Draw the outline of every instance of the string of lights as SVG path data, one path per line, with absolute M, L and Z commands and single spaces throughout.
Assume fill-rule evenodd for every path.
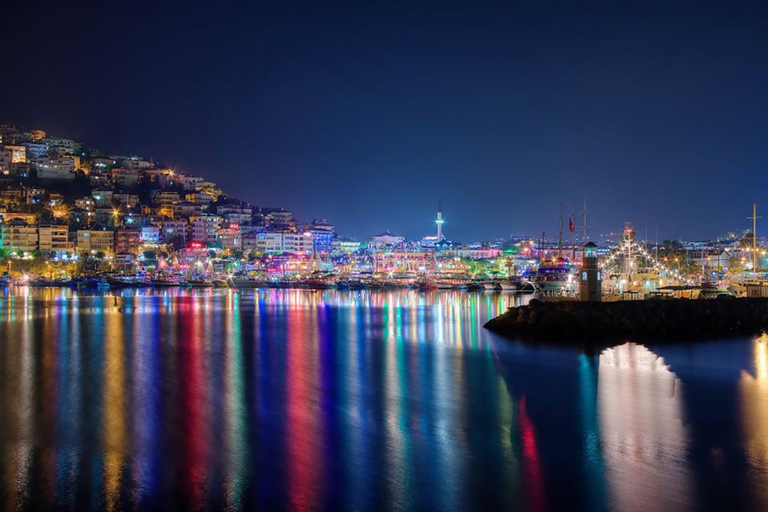
M 642 246 L 631 240 L 626 240 L 624 243 L 611 250 L 607 258 L 600 263 L 600 268 L 605 269 L 620 256 L 629 257 L 634 253 L 640 254 L 647 261 L 651 263 L 651 267 L 655 270 L 666 274 L 673 275 L 677 279 L 688 285 L 695 285 L 694 281 L 686 277 L 681 275 L 678 269 L 672 269 L 654 257 Z

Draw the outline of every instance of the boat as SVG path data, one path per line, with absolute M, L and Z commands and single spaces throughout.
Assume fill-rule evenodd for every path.
M 193 273 L 191 276 L 187 277 L 186 282 L 187 285 L 193 288 L 214 288 L 214 281 L 213 276 L 209 274 Z
M 180 275 L 160 273 L 153 276 L 150 281 L 153 287 L 172 287 L 183 286 L 186 284 L 186 280 L 184 276 Z
M 472 279 L 463 275 L 452 275 L 441 275 L 437 277 L 436 281 L 438 289 L 443 290 L 449 289 L 460 290 L 466 290 L 472 282 Z
M 121 288 L 130 287 L 145 286 L 149 284 L 145 275 L 112 275 L 106 277 L 106 281 L 110 288 Z
M 502 291 L 517 291 L 521 289 L 521 285 L 520 282 L 514 279 L 508 279 L 499 281 L 499 286 Z
M 481 282 L 482 289 L 486 291 L 497 291 L 501 289 L 501 287 L 499 281 L 495 280 L 485 280 Z
M 712 298 L 717 298 L 723 296 L 735 296 L 735 294 L 729 289 L 725 283 L 713 282 L 709 281 L 701 282 L 701 291 L 699 297 L 703 299 Z
M 337 287 L 336 278 L 333 274 L 327 272 L 317 271 L 304 278 L 300 281 L 303 286 L 310 289 L 331 289 Z
M 479 280 L 475 279 L 467 286 L 467 290 L 470 291 L 483 291 L 484 289 L 483 282 Z
M 195 288 L 213 288 L 214 284 L 212 279 L 204 276 L 192 276 L 191 278 L 187 279 L 187 283 L 190 287 Z
M 542 261 L 537 270 L 534 279 L 533 279 L 541 292 L 546 295 L 574 294 L 578 289 L 578 281 L 574 269 L 568 260 L 561 258 L 557 258 L 553 260 Z
M 438 285 L 437 281 L 433 278 L 428 276 L 424 276 L 416 279 L 415 284 L 418 289 L 425 290 L 434 290 L 438 289 Z
M 336 281 L 336 285 L 339 290 L 362 290 L 366 288 L 365 283 L 361 279 L 357 278 L 342 278 Z
M 28 278 L 27 284 L 29 287 L 38 288 L 47 287 L 51 287 L 55 286 L 54 281 L 50 279 L 39 277 Z
M 372 276 L 367 276 L 362 278 L 362 282 L 366 289 L 379 289 L 384 287 L 384 282 L 380 279 L 376 277 Z
M 229 286 L 240 289 L 268 288 L 272 283 L 266 279 L 256 277 L 258 276 L 238 275 L 234 275 L 228 279 Z

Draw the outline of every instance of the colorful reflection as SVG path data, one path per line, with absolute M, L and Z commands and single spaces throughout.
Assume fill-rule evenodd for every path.
M 483 456 L 498 443 L 503 447 L 493 458 L 499 487 L 520 488 L 517 461 L 530 446 L 518 438 L 517 416 L 523 417 L 526 440 L 533 438 L 532 423 L 512 400 L 496 368 L 482 321 L 503 312 L 511 298 L 461 293 L 295 291 L 290 290 L 182 292 L 125 291 L 119 294 L 82 295 L 72 290 L 26 290 L 9 294 L 0 306 L 2 345 L 0 392 L 2 399 L 2 508 L 43 508 L 143 509 L 152 507 L 241 510 L 256 507 L 277 508 L 375 509 L 388 502 L 407 508 L 461 509 L 482 494 L 483 480 L 475 479 Z M 468 433 L 466 422 L 479 413 L 491 413 L 493 437 L 477 439 Z
M 494 338 L 481 327 L 486 320 L 527 299 L 518 295 L 404 291 L 359 292 L 280 290 L 123 291 L 119 294 L 84 295 L 72 290 L 25 290 L 0 301 L 0 509 L 56 509 L 77 510 L 212 509 L 429 510 L 684 509 L 699 506 L 696 477 L 716 471 L 697 463 L 694 453 L 712 453 L 712 446 L 699 447 L 686 409 L 693 406 L 671 366 L 647 348 L 629 343 L 591 356 L 569 347 L 532 345 Z M 768 338 L 748 341 L 752 357 L 738 381 L 729 382 L 740 401 L 743 454 L 727 452 L 730 467 L 748 467 L 745 488 L 756 504 L 768 504 Z
M 661 358 L 643 346 L 629 343 L 603 351 L 599 356 L 598 401 L 602 450 L 606 478 L 612 503 L 616 510 L 683 510 L 693 508 L 691 478 L 688 456 L 688 434 L 684 421 L 683 396 L 681 382 Z

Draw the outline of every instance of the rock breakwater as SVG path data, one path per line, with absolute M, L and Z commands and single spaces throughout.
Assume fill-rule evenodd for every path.
M 616 337 L 697 339 L 732 335 L 755 334 L 768 329 L 768 298 L 744 298 L 720 297 L 715 299 L 689 300 L 682 299 L 605 302 L 544 302 L 534 299 L 528 305 L 513 308 L 486 323 L 485 327 L 494 332 L 509 337 L 556 340 Z

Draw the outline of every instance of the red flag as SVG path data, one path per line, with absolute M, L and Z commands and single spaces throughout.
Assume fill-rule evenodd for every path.
M 574 225 L 573 218 L 569 218 L 569 230 L 570 232 L 574 232 Z

